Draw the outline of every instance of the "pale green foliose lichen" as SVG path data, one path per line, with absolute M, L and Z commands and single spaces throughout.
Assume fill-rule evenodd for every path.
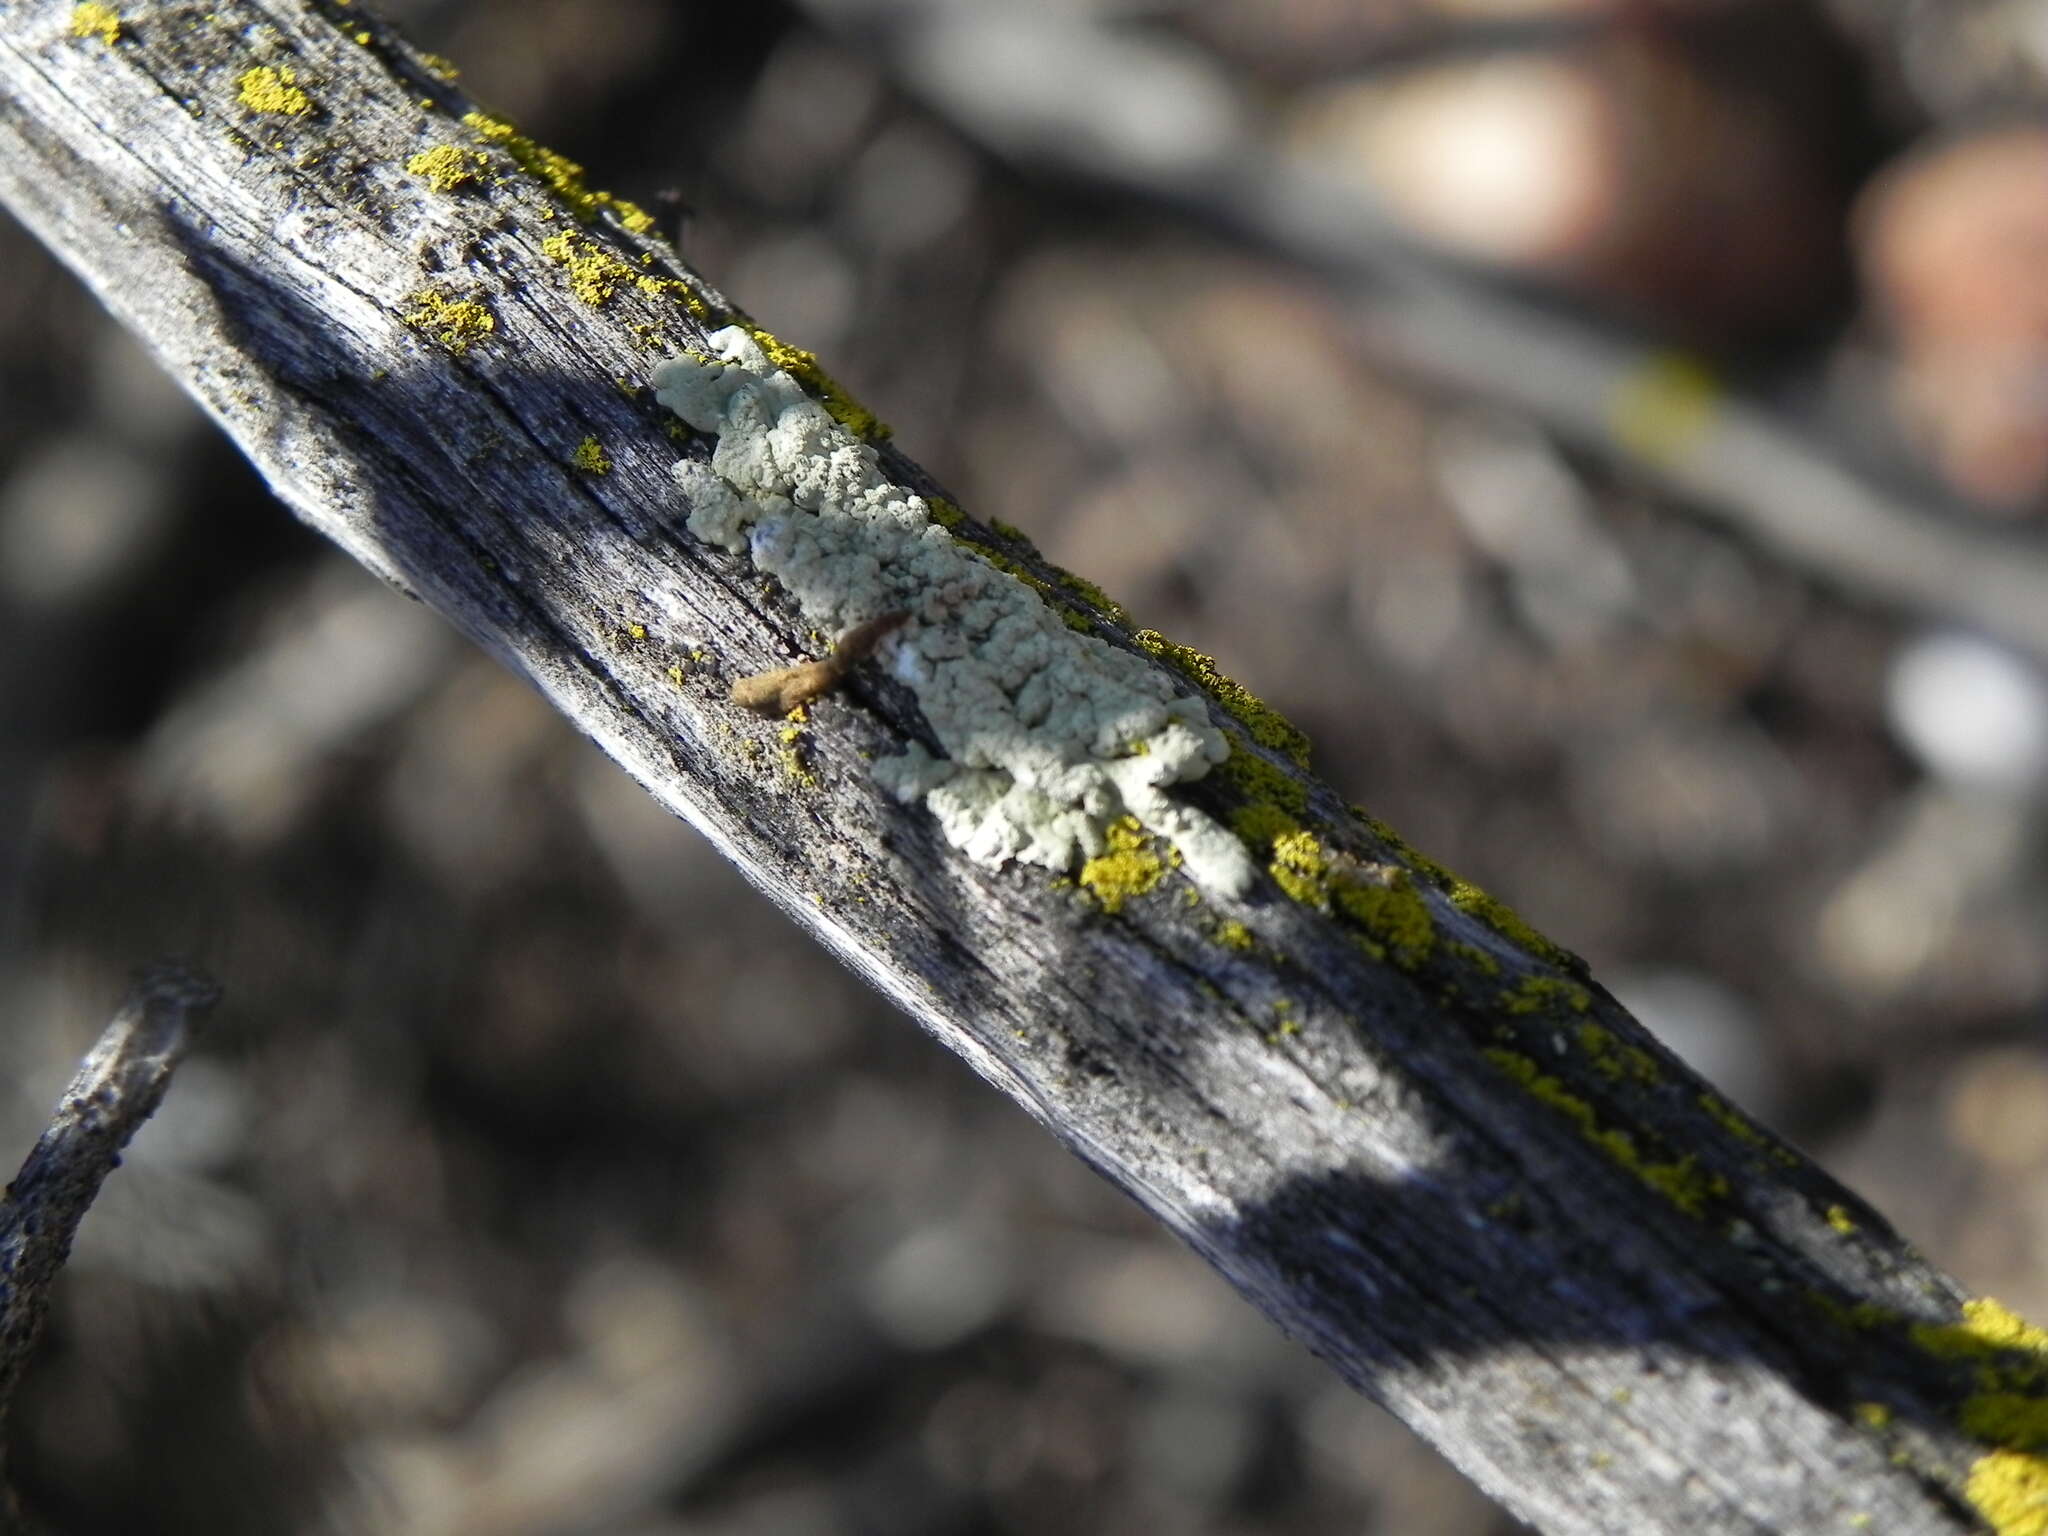
M 1174 845 L 1196 883 L 1223 895 L 1243 894 L 1257 870 L 1241 840 L 1206 815 L 1169 797 L 1165 786 L 1202 777 L 1230 751 L 1200 698 L 1178 694 L 1171 680 L 1139 658 L 1073 629 L 1028 585 L 976 558 L 950 536 L 923 498 L 885 478 L 873 449 L 840 426 L 742 328 L 728 327 L 707 338 L 716 355 L 675 357 L 654 370 L 656 398 L 693 427 L 718 439 L 709 463 L 684 459 L 673 471 L 690 504 L 689 531 L 751 560 L 795 596 L 807 621 L 829 633 L 899 610 L 911 615 L 879 651 L 893 675 L 913 691 L 946 756 L 936 759 L 922 748 L 875 763 L 876 778 L 902 801 L 924 800 L 952 844 L 987 866 L 1013 859 L 1062 871 L 1105 853 L 1109 827 L 1125 814 Z

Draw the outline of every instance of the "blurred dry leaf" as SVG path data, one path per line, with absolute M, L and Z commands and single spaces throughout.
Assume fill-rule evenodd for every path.
M 1856 249 L 1871 300 L 1898 351 L 1893 407 L 1952 486 L 1986 506 L 2011 512 L 2038 510 L 2048 486 L 2048 127 L 2023 124 L 1919 149 L 1892 165 L 1865 194 L 1856 219 Z

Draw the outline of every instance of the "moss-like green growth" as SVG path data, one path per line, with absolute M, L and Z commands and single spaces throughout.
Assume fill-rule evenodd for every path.
M 1141 649 L 1177 670 L 1243 724 L 1255 740 L 1307 767 L 1312 748 L 1308 737 L 1272 707 L 1218 669 L 1212 657 L 1176 643 L 1153 630 L 1140 630 L 1132 637 Z
M 1505 904 L 1409 845 L 1389 825 L 1354 805 L 1352 813 L 1407 864 L 1445 893 L 1459 910 L 1471 915 L 1518 947 L 1568 972 L 1584 975 L 1588 969 L 1579 957 L 1541 934 Z
M 1037 550 L 1035 543 L 1024 531 L 1012 524 L 1000 519 L 990 518 L 989 527 L 1000 536 L 1013 543 L 1021 544 L 1035 554 Z
M 892 430 L 857 400 L 823 369 L 814 353 L 790 345 L 745 317 L 739 320 L 760 346 L 772 366 L 787 372 L 817 398 L 834 420 L 855 436 L 871 443 L 880 443 L 892 436 Z
M 1229 818 L 1233 830 L 1257 854 L 1264 854 L 1277 838 L 1300 829 L 1301 820 L 1308 815 L 1308 793 L 1305 786 L 1246 745 L 1242 740 L 1232 739 L 1230 755 L 1211 773 L 1214 778 L 1233 789 L 1242 802 Z
M 1170 867 L 1136 818 L 1128 815 L 1111 822 L 1106 831 L 1107 848 L 1102 855 L 1085 861 L 1077 882 L 1092 893 L 1107 913 L 1119 912 L 1125 901 L 1155 889 Z
M 1628 1132 L 1601 1125 L 1591 1104 L 1571 1093 L 1558 1078 L 1546 1074 L 1526 1055 L 1502 1048 L 1488 1048 L 1482 1053 L 1486 1059 L 1525 1088 L 1532 1096 L 1567 1117 L 1585 1139 L 1682 1212 L 1695 1217 L 1702 1215 L 1709 1201 L 1727 1196 L 1728 1184 L 1721 1175 L 1704 1173 L 1690 1154 L 1668 1162 L 1645 1159 Z
M 1582 986 L 1550 976 L 1528 976 L 1511 988 L 1501 992 L 1495 1002 L 1502 1011 L 1518 1017 L 1566 1009 L 1584 1014 L 1590 1006 L 1591 994 Z
M 1770 1137 L 1720 1097 L 1709 1092 L 1702 1092 L 1698 1099 L 1701 1108 L 1734 1138 L 1746 1144 L 1760 1149 L 1770 1145 Z
M 1453 877 L 1446 892 L 1454 906 L 1477 919 L 1525 951 L 1565 970 L 1582 973 L 1586 967 L 1578 957 L 1541 934 L 1504 903 L 1467 881 Z
M 1451 941 L 1446 946 L 1447 951 L 1456 959 L 1469 968 L 1487 977 L 1498 977 L 1501 969 L 1498 959 L 1482 947 L 1462 941 Z
M 1589 1021 L 1578 1026 L 1577 1040 L 1596 1070 L 1613 1081 L 1631 1080 L 1643 1084 L 1652 1084 L 1660 1080 L 1661 1073 L 1653 1056 L 1636 1046 L 1623 1044 L 1610 1029 Z M 1584 988 L 1575 988 L 1578 995 L 1590 999 Z
M 451 145 L 441 145 L 414 155 L 406 161 L 406 171 L 425 179 L 435 192 L 450 193 L 477 185 L 491 162 L 483 152 Z
M 924 497 L 932 520 L 950 531 L 956 529 L 966 521 L 965 513 L 954 503 L 946 498 L 934 495 Z
M 309 94 L 298 86 L 296 71 L 288 66 L 259 66 L 244 72 L 238 79 L 237 101 L 252 112 L 298 117 L 309 115 L 315 110 L 315 102 Z
M 1055 567 L 1055 579 L 1059 585 L 1088 603 L 1099 612 L 1119 624 L 1128 624 L 1129 616 L 1124 607 L 1112 599 L 1097 585 L 1063 568 Z
M 110 6 L 94 3 L 83 3 L 75 6 L 70 19 L 70 30 L 73 36 L 83 38 L 97 36 L 106 46 L 113 47 L 123 35 L 122 20 Z
M 963 546 L 971 551 L 974 557 L 1013 577 L 1035 591 L 1046 604 L 1054 610 L 1069 628 L 1082 633 L 1092 632 L 1094 625 L 1087 615 L 1061 599 L 1053 583 L 1038 575 L 1020 562 L 985 545 L 962 540 Z
M 506 121 L 480 111 L 470 111 L 462 121 L 486 141 L 502 147 L 522 169 L 545 184 L 557 198 L 579 221 L 590 223 L 609 210 L 631 232 L 642 235 L 655 228 L 655 217 L 631 202 L 585 186 L 583 166 L 534 142 Z
M 1341 863 L 1334 872 L 1330 883 L 1331 897 L 1338 911 L 1363 930 L 1403 970 L 1415 970 L 1429 959 L 1436 940 L 1436 928 L 1424 898 L 1414 887 L 1407 871 L 1391 865 L 1350 867 Z
M 1218 780 L 1232 786 L 1245 801 L 1266 804 L 1291 817 L 1300 818 L 1308 815 L 1308 789 L 1302 782 L 1257 753 L 1247 750 L 1242 739 L 1232 741 L 1230 756 L 1213 771 Z
M 455 356 L 463 356 L 471 346 L 495 330 L 495 316 L 482 302 L 470 299 L 457 300 L 438 288 L 427 288 L 410 295 L 400 318 L 409 326 L 427 335 Z
M 572 462 L 575 468 L 589 474 L 601 476 L 611 473 L 613 461 L 606 455 L 596 436 L 586 436 L 572 453 Z

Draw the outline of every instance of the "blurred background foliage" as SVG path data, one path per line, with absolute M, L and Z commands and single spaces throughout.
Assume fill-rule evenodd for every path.
M 137 960 L 186 951 L 228 984 L 221 1022 L 89 1220 L 15 1423 L 18 1481 L 58 1531 L 887 1536 L 993 1531 L 1496 1536 L 1515 1528 L 1407 1434 L 1279 1336 L 1018 1112 L 812 948 L 531 694 L 295 524 L 146 358 L 17 227 L 0 223 L 0 975 L 9 1065 L 0 1125 L 22 1151 Z M 2048 709 L 2040 662 L 1942 613 L 1903 614 L 1815 560 L 1794 567 L 1672 498 L 1623 458 L 1385 364 L 1342 288 L 1187 214 L 956 127 L 944 99 L 1044 86 L 1025 53 L 925 52 L 916 90 L 862 4 L 385 0 L 407 35 L 460 65 L 463 86 L 620 193 L 673 212 L 687 259 L 780 334 L 816 350 L 978 516 L 1012 522 L 1152 624 L 1205 651 L 1309 729 L 1328 779 L 1576 950 L 1651 1025 L 1754 1112 L 1808 1147 L 1974 1288 L 2048 1314 L 2048 893 L 2041 854 Z M 1230 94 L 1231 131 L 1370 199 L 1431 254 L 1550 314 L 1695 349 L 1960 539 L 1993 528 L 2039 553 L 2048 487 L 2048 5 L 2038 0 L 1070 0 L 1043 10 L 1113 54 L 1125 128 L 1173 148 L 1195 77 Z M 1038 7 L 951 7 L 1000 22 Z

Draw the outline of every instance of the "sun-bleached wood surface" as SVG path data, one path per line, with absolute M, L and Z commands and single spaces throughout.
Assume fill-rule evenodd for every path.
M 2048 1342 L 1925 1263 L 1858 1199 L 1725 1103 L 1645 1034 L 1562 952 L 1314 781 L 1292 731 L 1189 654 L 1145 633 L 1018 540 L 963 518 L 953 533 L 1034 582 L 1078 624 L 1167 668 L 1232 737 L 1232 760 L 1180 795 L 1243 834 L 1266 872 L 1242 900 L 1201 892 L 1152 844 L 1137 843 L 1072 878 L 972 864 L 873 783 L 871 761 L 929 736 L 910 695 L 867 664 L 796 722 L 735 706 L 731 682 L 819 654 L 790 601 L 746 563 L 691 538 L 668 467 L 693 446 L 644 388 L 654 364 L 740 316 L 621 205 L 469 102 L 442 72 L 353 5 L 93 5 L 0 3 L 0 197 L 154 350 L 301 517 L 515 668 L 811 932 L 1205 1256 L 1270 1316 L 1432 1441 L 1492 1495 L 1545 1532 L 2048 1532 L 2048 1474 L 2035 1456 Z M 937 495 L 913 463 L 886 451 L 895 481 Z

